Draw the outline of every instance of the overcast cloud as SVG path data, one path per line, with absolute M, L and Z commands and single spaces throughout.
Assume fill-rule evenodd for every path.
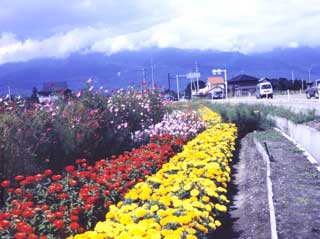
M 271 50 L 276 47 L 291 47 L 306 46 L 315 47 L 320 45 L 320 33 L 318 29 L 320 21 L 320 0 L 184 0 L 51 0 L 0 0 L 0 63 L 25 60 L 42 57 L 64 57 L 74 52 L 102 52 L 110 54 L 123 50 L 134 50 L 146 47 L 170 47 L 204 49 L 211 49 L 225 51 L 240 51 L 244 53 L 251 53 Z

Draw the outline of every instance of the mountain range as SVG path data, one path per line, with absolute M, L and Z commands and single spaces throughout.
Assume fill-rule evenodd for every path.
M 101 86 L 110 90 L 117 88 L 125 88 L 129 85 L 139 87 L 144 78 L 150 85 L 152 77 L 152 69 L 151 65 L 153 65 L 153 78 L 156 85 L 164 88 L 168 88 L 168 72 L 171 77 L 171 88 L 175 88 L 175 74 L 184 74 L 195 71 L 196 63 L 202 78 L 205 82 L 207 77 L 212 75 L 211 70 L 214 68 L 227 68 L 228 79 L 241 74 L 245 74 L 259 77 L 278 78 L 283 77 L 292 79 L 292 71 L 294 78 L 308 80 L 310 70 L 310 79 L 312 80 L 320 77 L 320 48 L 299 47 L 301 48 L 295 48 L 275 49 L 270 52 L 250 54 L 246 55 L 238 52 L 222 52 L 210 50 L 185 50 L 173 48 L 150 48 L 133 51 L 123 51 L 112 55 L 108 55 L 101 53 L 76 53 L 64 58 L 52 58 L 36 59 L 23 62 L 8 63 L 0 65 L 0 94 L 6 94 L 9 85 L 12 93 L 13 94 L 31 95 L 32 87 L 37 87 L 40 91 L 44 82 L 66 81 L 71 90 L 77 90 L 83 88 L 85 81 L 92 77 L 95 87 L 99 88 Z M 188 79 L 181 79 L 180 88 L 184 89 L 188 82 Z

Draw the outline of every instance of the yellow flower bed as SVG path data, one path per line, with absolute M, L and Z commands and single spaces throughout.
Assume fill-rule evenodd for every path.
M 207 107 L 203 106 L 201 106 L 198 110 L 201 116 L 203 121 L 206 123 L 207 127 L 211 127 L 221 122 L 222 120 L 220 115 L 215 112 L 214 112 Z
M 111 206 L 105 221 L 97 223 L 94 230 L 74 236 L 75 239 L 99 238 L 134 239 L 145 238 L 156 239 L 185 238 L 189 239 L 200 238 L 209 232 L 221 226 L 220 215 L 226 212 L 228 200 L 226 196 L 227 190 L 227 184 L 230 180 L 230 170 L 229 163 L 232 157 L 232 152 L 235 148 L 236 128 L 233 124 L 220 123 L 208 128 L 185 146 L 182 152 L 176 155 L 155 174 L 148 177 L 146 181 L 139 183 L 127 193 L 124 200 L 115 205 Z

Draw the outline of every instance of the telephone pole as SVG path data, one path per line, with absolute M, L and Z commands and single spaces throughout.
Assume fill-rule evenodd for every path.
M 154 82 L 154 71 L 153 60 L 151 57 L 151 79 L 152 89 L 154 90 L 155 89 Z
M 199 79 L 198 74 L 196 78 L 196 82 L 197 94 L 199 91 Z M 197 60 L 195 63 L 196 73 L 198 73 L 198 67 Z
M 142 80 L 144 84 L 146 81 L 145 72 L 145 68 L 142 68 Z
M 10 102 L 11 100 L 11 89 L 9 83 L 8 84 L 8 98 Z

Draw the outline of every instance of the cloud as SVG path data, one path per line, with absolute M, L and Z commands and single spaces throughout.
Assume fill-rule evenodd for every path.
M 0 25 L 5 27 L 0 28 L 0 63 L 15 61 L 21 61 L 41 57 L 64 57 L 74 52 L 102 52 L 110 54 L 123 50 L 135 50 L 146 47 L 174 47 L 186 49 L 210 49 L 226 51 L 238 51 L 249 53 L 268 51 L 277 47 L 320 46 L 320 35 L 317 30 L 320 19 L 320 6 L 317 0 L 309 0 L 307 5 L 304 0 L 244 0 L 240 1 L 232 0 L 189 0 L 155 1 L 139 0 L 135 1 L 125 0 L 112 1 L 108 0 L 69 0 L 67 5 L 63 0 L 48 1 L 36 0 L 29 0 L 27 5 L 23 5 L 17 0 L 2 0 L 0 4 Z

